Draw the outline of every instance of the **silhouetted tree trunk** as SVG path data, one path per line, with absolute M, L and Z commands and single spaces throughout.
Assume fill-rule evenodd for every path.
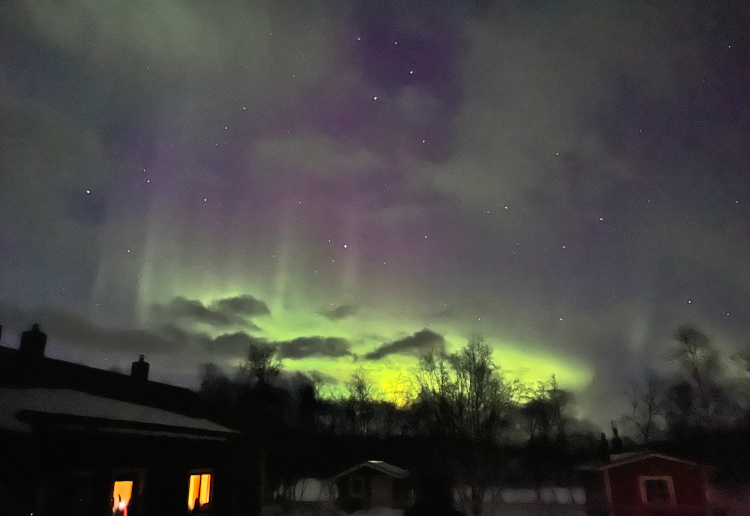
M 641 389 L 633 385 L 631 404 L 630 402 L 631 411 L 625 418 L 636 430 L 644 444 L 648 445 L 654 434 L 654 432 L 659 430 L 659 420 L 663 417 L 664 411 L 664 402 L 662 390 L 659 382 L 656 377 L 651 376 L 646 381 L 645 386 Z
M 423 356 L 413 379 L 417 393 L 414 407 L 427 419 L 426 427 L 430 433 L 447 436 L 470 444 L 472 450 L 483 449 L 496 443 L 498 432 L 508 418 L 510 410 L 517 406 L 519 383 L 507 382 L 493 361 L 491 347 L 480 337 L 474 335 L 460 351 L 447 355 L 433 351 Z M 487 468 L 483 467 L 482 457 L 470 451 L 465 457 L 467 463 L 462 475 L 470 492 L 472 511 L 477 515 L 481 513 L 484 494 L 488 484 Z

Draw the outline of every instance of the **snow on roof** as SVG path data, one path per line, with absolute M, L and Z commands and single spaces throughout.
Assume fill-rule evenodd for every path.
M 119 423 L 132 423 L 157 426 L 163 429 L 185 430 L 232 434 L 237 432 L 228 428 L 205 419 L 196 418 L 148 406 L 116 400 L 68 389 L 22 388 L 0 388 L 0 429 L 16 432 L 29 432 L 32 425 L 18 418 L 20 412 L 37 413 L 54 416 L 69 416 L 96 419 Z
M 404 469 L 382 461 L 370 460 L 357 465 L 333 477 L 335 479 L 336 479 L 349 474 L 363 467 L 368 467 L 392 477 L 399 479 L 405 478 L 409 476 L 410 472 Z

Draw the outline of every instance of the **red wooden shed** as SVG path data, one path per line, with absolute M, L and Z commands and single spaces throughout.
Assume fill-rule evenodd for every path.
M 587 494 L 587 501 L 592 515 L 613 516 L 632 516 L 639 515 L 658 516 L 713 516 L 722 513 L 719 509 L 712 506 L 708 497 L 707 468 L 701 464 L 652 452 L 635 452 L 612 455 L 608 462 L 588 465 L 581 468 L 582 476 Z

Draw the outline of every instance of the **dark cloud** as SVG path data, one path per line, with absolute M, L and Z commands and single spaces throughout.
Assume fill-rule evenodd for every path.
M 322 372 L 318 370 L 311 370 L 304 373 L 314 384 L 325 385 L 334 385 L 340 383 L 338 379 L 328 374 Z
M 661 362 L 672 331 L 684 321 L 694 322 L 728 347 L 741 345 L 750 329 L 750 218 L 748 74 L 747 0 L 660 2 L 601 2 L 595 10 L 572 2 L 389 2 L 304 2 L 302 6 L 268 0 L 219 2 L 98 2 L 68 0 L 66 10 L 51 2 L 4 2 L 0 31 L 0 298 L 15 307 L 76 307 L 74 311 L 0 307 L 6 342 L 38 320 L 55 346 L 70 343 L 75 360 L 115 360 L 115 352 L 173 350 L 166 368 L 172 378 L 191 374 L 188 362 L 201 352 L 201 361 L 242 357 L 261 334 L 251 321 L 270 312 L 266 303 L 247 295 L 197 301 L 190 292 L 268 292 L 291 319 L 324 308 L 303 335 L 321 335 L 329 321 L 339 321 L 346 341 L 311 336 L 274 344 L 289 358 L 350 356 L 367 346 L 369 360 L 444 344 L 426 330 L 396 341 L 406 328 L 436 328 L 445 335 L 467 335 L 474 331 L 525 354 L 541 353 L 583 366 L 595 375 L 590 390 L 605 423 L 613 416 L 610 399 L 644 366 Z M 520 361 L 504 365 L 520 372 L 534 368 Z M 156 302 L 144 326 L 140 310 Z
M 276 348 L 278 357 L 282 359 L 286 358 L 296 360 L 311 357 L 325 357 L 336 358 L 355 355 L 351 352 L 351 345 L 349 341 L 342 338 L 313 336 L 309 337 L 300 337 L 292 340 L 275 342 L 249 334 L 243 331 L 222 334 L 214 338 L 201 334 L 191 334 L 183 331 L 184 338 L 198 343 L 209 352 L 232 356 L 244 356 L 250 347 L 257 346 L 272 346 Z
M 269 315 L 270 311 L 265 303 L 249 295 L 244 295 L 216 300 L 208 305 L 196 300 L 192 300 L 180 296 L 173 298 L 167 305 L 154 304 L 151 309 L 152 316 L 157 320 L 171 322 L 186 321 L 205 324 L 216 327 L 235 325 L 246 326 L 257 328 L 246 320 L 246 317 Z
M 242 295 L 234 297 L 221 299 L 212 303 L 211 308 L 225 314 L 235 314 L 245 316 L 252 316 L 269 315 L 270 311 L 266 303 L 257 299 L 250 295 Z
M 152 308 L 153 315 L 160 319 L 175 320 L 187 319 L 195 322 L 207 324 L 214 326 L 225 326 L 233 323 L 232 319 L 225 314 L 211 309 L 207 307 L 199 301 L 195 300 L 190 300 L 183 297 L 176 297 L 165 305 L 154 304 Z
M 131 350 L 135 353 L 155 353 L 183 351 L 189 343 L 182 338 L 172 338 L 175 334 L 162 334 L 158 331 L 139 329 L 109 328 L 95 323 L 86 318 L 67 310 L 47 307 L 31 311 L 0 305 L 0 321 L 7 321 L 8 329 L 18 332 L 28 329 L 22 321 L 29 321 L 28 328 L 32 321 L 39 323 L 43 331 L 47 333 L 50 341 L 62 341 L 81 348 L 108 351 L 120 351 Z
M 322 315 L 329 319 L 333 321 L 337 321 L 356 314 L 358 310 L 356 306 L 349 304 L 344 304 L 336 307 L 330 310 L 322 312 Z
M 244 332 L 236 332 L 220 335 L 211 341 L 207 343 L 207 348 L 211 351 L 224 353 L 232 355 L 246 355 L 250 347 L 260 345 L 258 344 L 267 345 L 267 340 L 255 337 Z
M 314 356 L 336 358 L 347 356 L 354 356 L 350 350 L 351 346 L 349 341 L 342 338 L 313 336 L 315 337 L 302 337 L 287 341 L 278 342 L 278 354 L 280 358 L 287 358 L 295 360 Z
M 445 346 L 445 340 L 443 336 L 428 329 L 424 329 L 407 337 L 388 343 L 384 344 L 375 350 L 365 355 L 365 360 L 377 360 L 392 354 L 413 354 L 416 352 L 428 350 L 434 348 L 443 350 Z

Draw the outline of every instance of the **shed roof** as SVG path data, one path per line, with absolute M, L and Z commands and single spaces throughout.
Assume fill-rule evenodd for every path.
M 701 466 L 698 463 L 649 451 L 641 451 L 637 452 L 631 452 L 612 455 L 609 462 L 604 462 L 590 463 L 582 466 L 578 469 L 585 470 L 605 470 L 649 459 L 655 458 L 693 466 Z
M 359 469 L 367 467 L 394 478 L 401 479 L 410 476 L 410 472 L 409 471 L 382 461 L 370 460 L 352 467 L 344 471 L 333 477 L 335 479 L 345 476 Z

